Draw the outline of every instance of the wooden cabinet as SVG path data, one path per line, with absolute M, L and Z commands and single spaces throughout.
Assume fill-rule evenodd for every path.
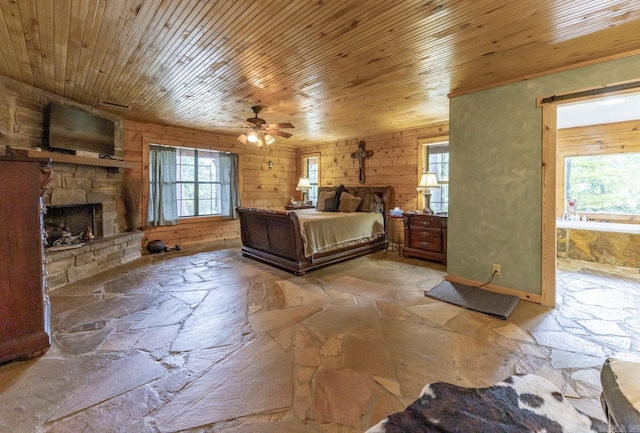
M 447 259 L 447 217 L 417 213 L 405 213 L 403 218 L 405 234 L 404 246 L 402 250 L 403 256 L 409 256 L 422 258 L 441 262 L 446 265 Z
M 49 328 L 49 304 L 45 289 L 42 202 L 41 194 L 50 176 L 48 165 L 49 159 L 0 157 L 0 188 L 2 200 L 0 200 L 0 306 L 0 363 L 21 359 L 28 359 L 43 354 L 50 347 Z

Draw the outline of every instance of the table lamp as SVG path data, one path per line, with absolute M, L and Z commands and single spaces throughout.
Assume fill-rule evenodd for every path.
M 296 188 L 297 191 L 301 191 L 302 193 L 302 200 L 303 204 L 307 204 L 306 195 L 308 191 L 311 187 L 309 179 L 306 177 L 301 177 L 298 184 Z
M 431 188 L 436 188 L 440 187 L 435 173 L 431 172 L 427 172 L 422 174 L 417 190 L 423 192 L 424 202 L 424 207 L 422 212 L 425 214 L 434 214 L 433 210 L 430 208 Z

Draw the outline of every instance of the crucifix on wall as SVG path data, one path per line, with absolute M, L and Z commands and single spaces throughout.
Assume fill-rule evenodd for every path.
M 351 158 L 359 160 L 359 183 L 365 183 L 364 170 L 364 160 L 369 157 L 373 155 L 373 151 L 366 151 L 364 148 L 365 141 L 360 141 L 358 144 L 358 150 L 350 154 Z

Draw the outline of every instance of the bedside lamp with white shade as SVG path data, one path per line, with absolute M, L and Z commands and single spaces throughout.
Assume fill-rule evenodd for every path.
M 422 174 L 419 184 L 416 191 L 422 191 L 424 199 L 424 204 L 423 213 L 432 215 L 435 212 L 430 208 L 431 188 L 439 188 L 440 186 L 437 180 L 436 174 L 432 172 L 428 172 Z
M 305 204 L 307 203 L 306 196 L 311 186 L 309 179 L 306 177 L 301 177 L 298 184 L 296 188 L 297 191 L 301 191 L 302 193 L 302 203 Z

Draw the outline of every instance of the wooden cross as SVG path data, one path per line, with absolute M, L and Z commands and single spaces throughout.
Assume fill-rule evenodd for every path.
M 358 150 L 350 154 L 351 158 L 359 160 L 359 183 L 365 183 L 364 170 L 364 160 L 369 157 L 373 155 L 373 151 L 366 151 L 364 148 L 365 141 L 360 141 L 358 144 Z

